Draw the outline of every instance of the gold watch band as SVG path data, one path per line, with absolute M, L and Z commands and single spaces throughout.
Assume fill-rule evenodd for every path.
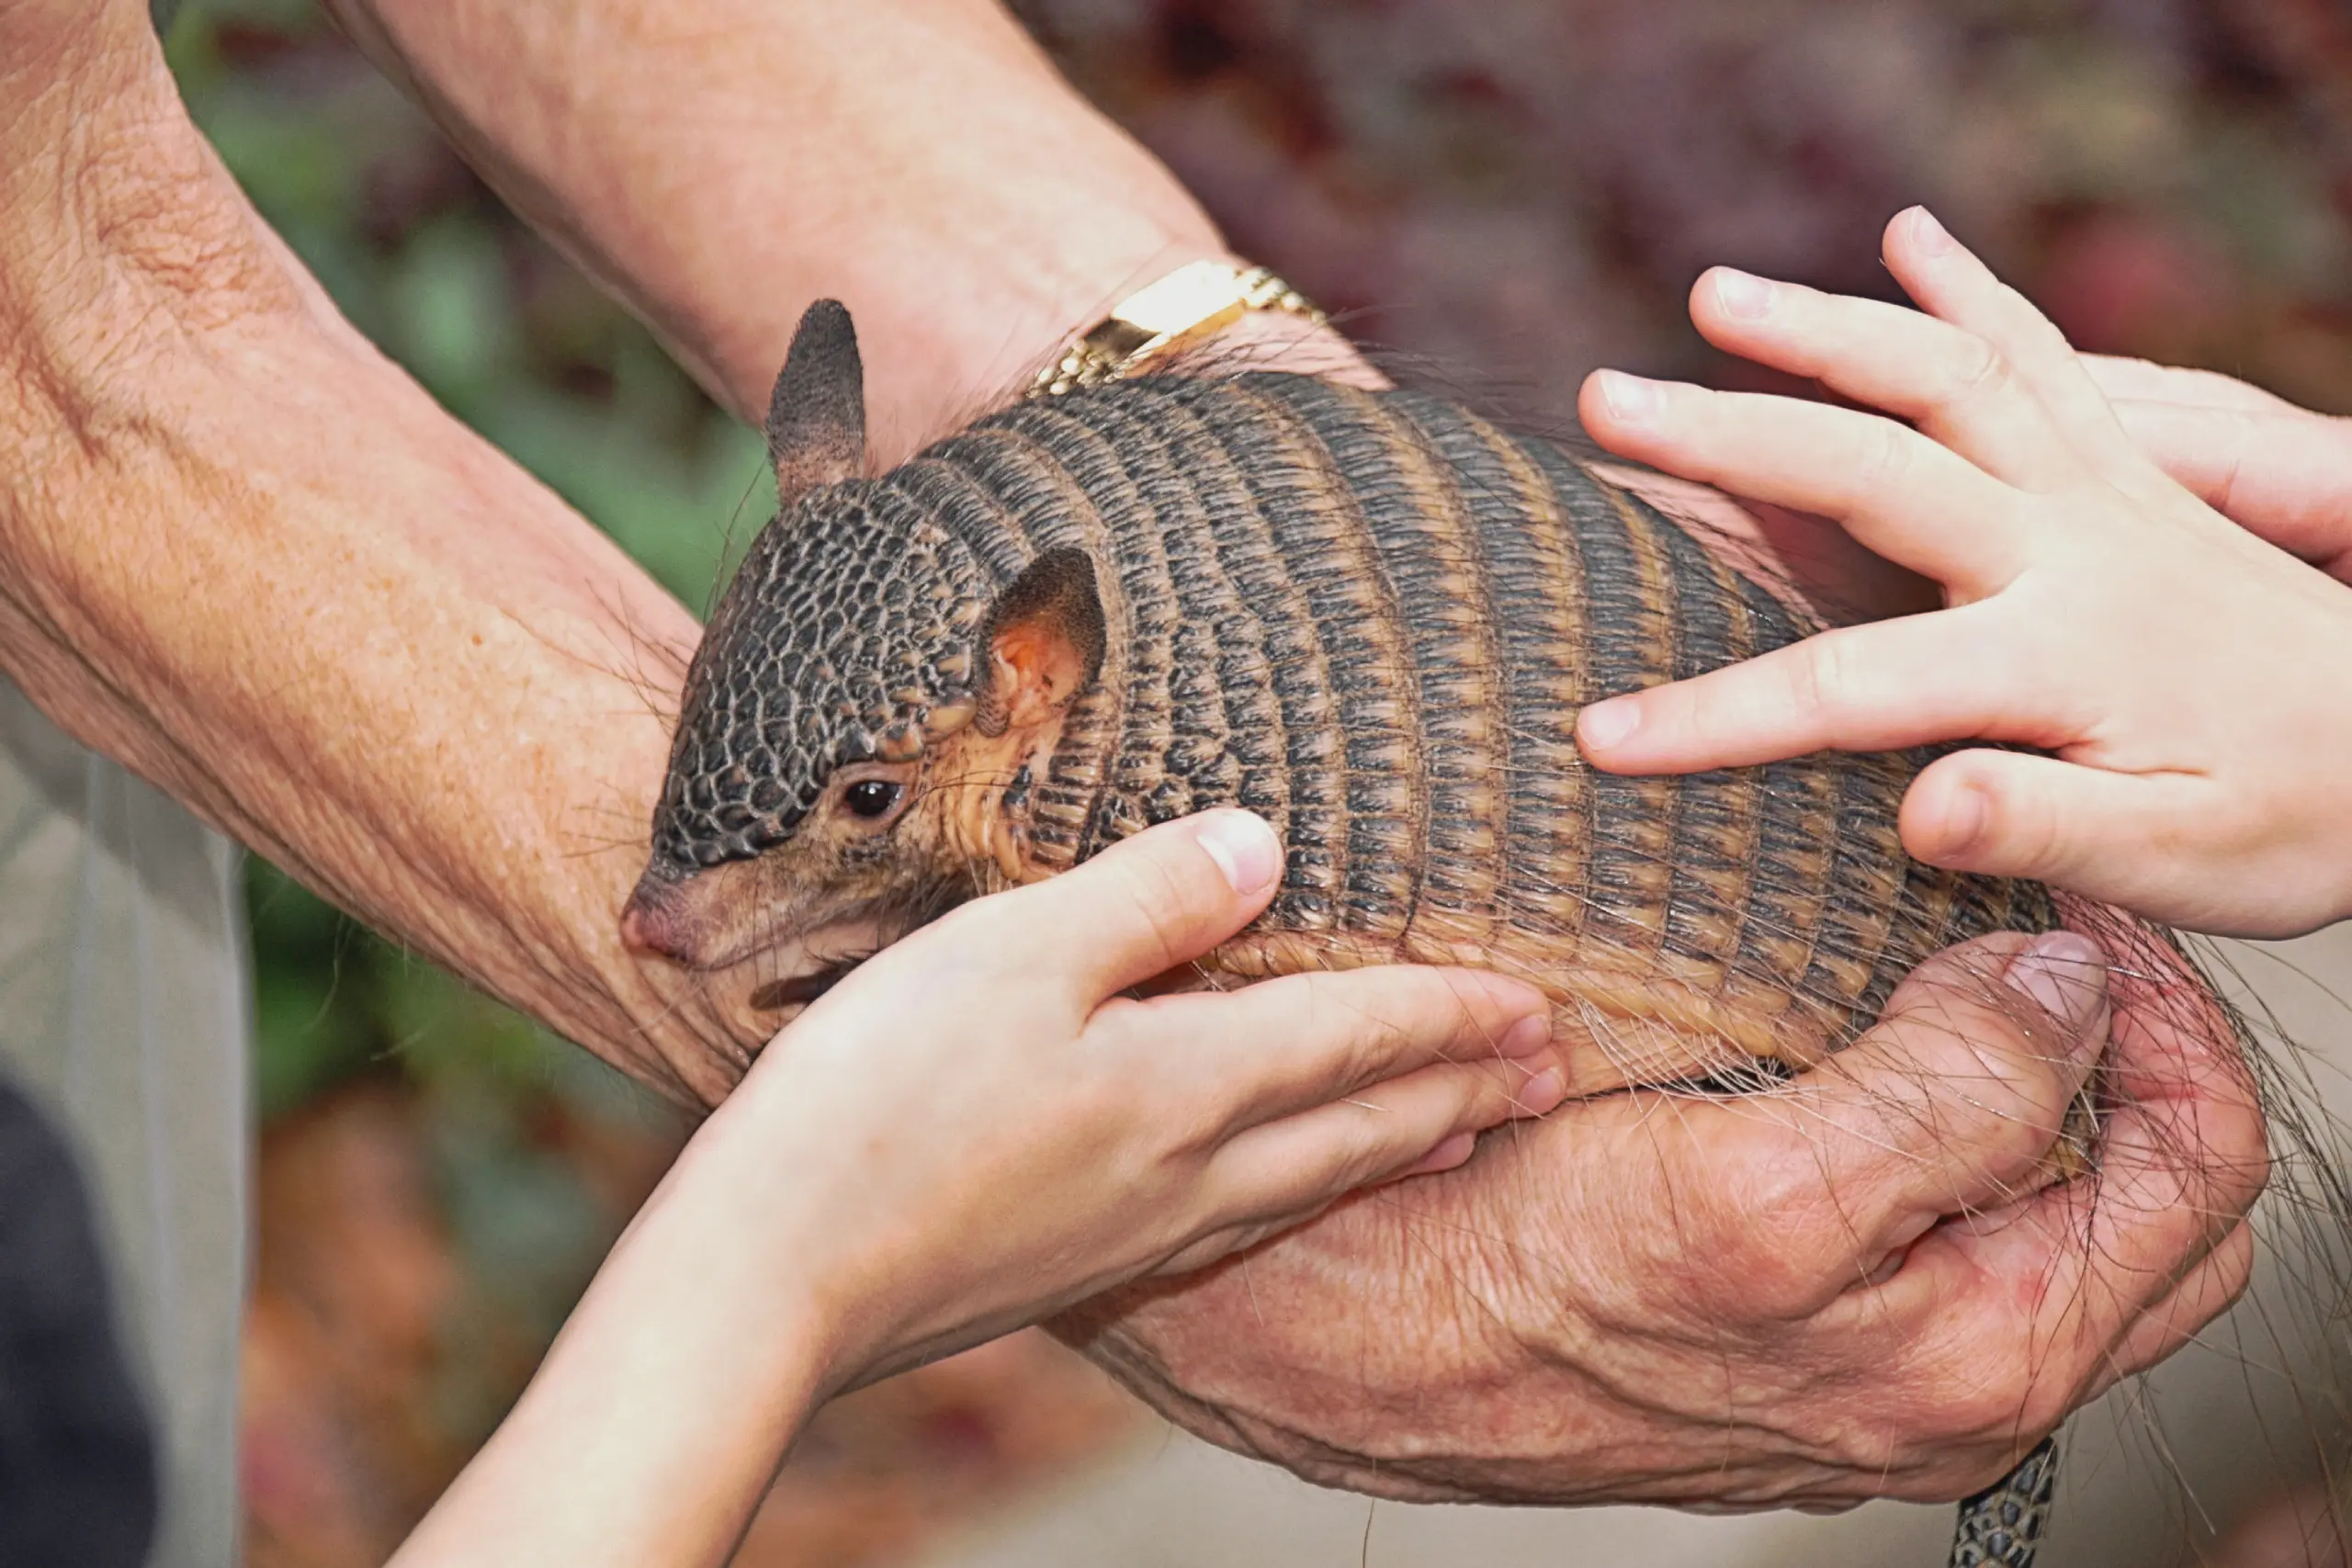
M 1250 310 L 1273 310 L 1300 316 L 1319 326 L 1326 315 L 1268 268 L 1239 269 L 1216 260 L 1200 260 L 1181 266 L 1122 301 L 1037 375 L 1023 397 L 1039 398 L 1125 378 L 1234 322 Z

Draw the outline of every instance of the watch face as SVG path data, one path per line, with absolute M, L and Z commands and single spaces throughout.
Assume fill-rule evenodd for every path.
M 1237 317 L 1249 302 L 1240 273 L 1221 263 L 1203 259 L 1180 267 L 1120 303 L 1104 324 L 1123 323 L 1143 332 L 1147 337 L 1174 337 L 1193 331 L 1213 319 L 1221 324 Z
M 1306 316 L 1320 324 L 1323 314 L 1269 269 L 1259 267 L 1243 273 L 1222 262 L 1204 259 L 1186 264 L 1128 297 L 1037 375 L 1026 397 L 1053 395 L 1121 378 L 1143 365 L 1228 326 L 1251 310 L 1271 310 Z

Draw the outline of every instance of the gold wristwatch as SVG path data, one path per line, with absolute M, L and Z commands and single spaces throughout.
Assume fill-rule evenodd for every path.
M 1268 268 L 1239 269 L 1214 260 L 1199 260 L 1177 268 L 1121 302 L 1038 374 L 1023 397 L 1045 397 L 1125 378 L 1226 327 L 1250 310 L 1272 310 L 1299 316 L 1318 326 L 1327 321 L 1324 314 Z

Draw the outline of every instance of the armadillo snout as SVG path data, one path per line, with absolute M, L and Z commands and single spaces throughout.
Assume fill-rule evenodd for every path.
M 623 909 L 619 931 L 627 948 L 642 955 L 665 957 L 690 967 L 698 967 L 707 955 L 707 922 L 697 918 L 684 884 L 650 871 L 639 883 Z

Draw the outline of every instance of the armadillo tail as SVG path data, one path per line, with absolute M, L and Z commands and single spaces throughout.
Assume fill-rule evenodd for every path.
M 2032 1568 L 2053 1495 L 2057 1473 L 2057 1440 L 2054 1434 L 2031 1450 L 2011 1472 L 1985 1491 L 1964 1500 L 1960 1506 L 1950 1561 L 1951 1568 Z

